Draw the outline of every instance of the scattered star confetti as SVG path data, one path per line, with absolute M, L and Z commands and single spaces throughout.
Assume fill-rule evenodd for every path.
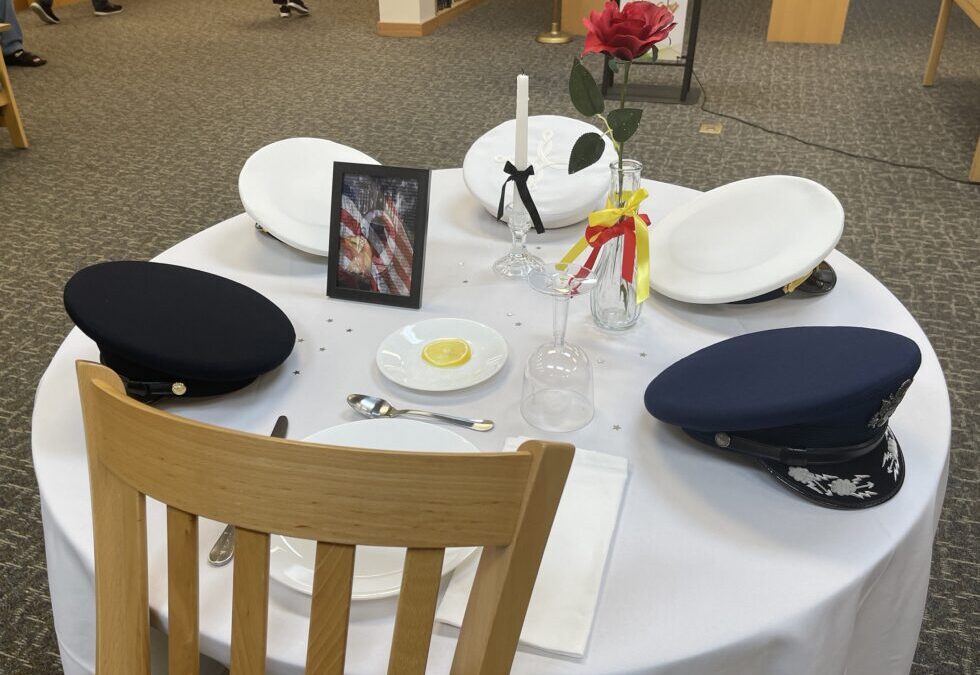
M 326 348 L 324 347 L 320 347 L 319 350 L 320 351 L 322 352 L 326 350 Z
M 621 430 L 621 426 L 617 424 L 618 425 L 613 425 L 613 430 L 617 431 Z
M 646 357 L 647 355 L 647 353 L 645 352 L 641 352 L 640 355 L 642 357 Z
M 507 315 L 508 317 L 512 317 L 513 316 L 513 312 L 508 312 Z
M 304 338 L 299 338 L 298 337 L 297 342 L 301 343 L 305 341 Z
M 522 322 L 515 322 L 515 324 L 514 325 L 518 327 L 522 326 Z
M 300 371 L 298 370 L 294 370 L 293 373 L 295 375 L 299 375 L 300 373 Z
M 352 333 L 353 332 L 351 328 L 350 328 L 346 329 L 347 334 L 348 333 Z
M 468 284 L 468 280 L 463 280 L 462 284 L 463 283 L 464 284 Z
M 327 323 L 332 323 L 333 321 L 333 319 L 332 318 L 328 318 L 327 321 Z

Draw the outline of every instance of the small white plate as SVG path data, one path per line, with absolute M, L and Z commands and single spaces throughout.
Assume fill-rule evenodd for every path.
M 497 331 L 483 324 L 471 320 L 452 318 L 436 318 L 405 326 L 388 335 L 379 346 L 376 357 L 378 367 L 383 375 L 397 384 L 417 390 L 434 392 L 449 391 L 470 387 L 489 379 L 501 369 L 506 361 L 508 353 L 506 341 Z M 425 345 L 434 340 L 445 338 L 458 338 L 469 342 L 472 357 L 466 363 L 456 367 L 442 368 L 430 364 L 423 360 L 422 351 Z
M 378 165 L 376 160 L 357 150 L 328 140 L 313 138 L 290 138 L 270 144 L 258 150 L 245 162 L 239 177 L 240 198 L 247 214 L 271 234 L 290 246 L 311 254 L 326 256 L 328 251 L 334 162 L 349 162 Z
M 458 434 L 442 427 L 417 421 L 393 420 L 364 420 L 344 424 L 322 430 L 305 439 L 306 442 L 364 448 L 422 452 L 478 452 L 477 448 Z M 355 554 L 352 600 L 376 599 L 397 595 L 400 589 L 406 549 L 368 546 L 357 546 Z M 315 559 L 316 542 L 273 534 L 271 538 L 270 577 L 283 585 L 308 595 L 312 594 Z M 472 547 L 446 549 L 443 567 L 443 576 L 455 569 L 477 549 Z
M 709 191 L 677 208 L 650 228 L 651 289 L 679 301 L 703 304 L 727 303 L 755 297 L 779 288 L 810 271 L 834 249 L 843 232 L 844 210 L 837 198 L 826 187 L 805 178 L 776 175 L 740 180 Z
M 546 230 L 566 227 L 583 221 L 591 211 L 601 207 L 609 186 L 609 163 L 616 159 L 615 149 L 607 137 L 603 137 L 606 146 L 600 161 L 570 176 L 567 171 L 570 152 L 576 140 L 585 133 L 601 131 L 583 120 L 553 115 L 529 116 L 528 127 L 528 161 L 534 168 L 534 174 L 529 180 L 529 188 Z M 463 164 L 463 179 L 470 193 L 495 217 L 497 212 L 501 187 L 507 177 L 503 171 L 506 161 L 514 161 L 516 121 L 511 119 L 484 133 L 467 151 Z M 514 188 L 507 186 L 508 194 Z

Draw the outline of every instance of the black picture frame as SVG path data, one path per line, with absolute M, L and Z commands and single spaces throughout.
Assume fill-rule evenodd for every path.
M 426 243 L 430 180 L 430 171 L 422 169 L 340 162 L 334 162 L 328 256 L 327 295 L 332 298 L 418 309 L 421 303 Z M 360 260 L 352 267 L 352 251 Z M 383 255 L 389 256 L 386 262 L 378 262 Z M 411 260 L 405 260 L 409 248 Z

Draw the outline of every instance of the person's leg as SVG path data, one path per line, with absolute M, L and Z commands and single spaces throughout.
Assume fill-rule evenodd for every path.
M 8 23 L 12 28 L 0 34 L 0 46 L 2 46 L 2 52 L 5 56 L 23 50 L 23 34 L 13 7 L 13 0 L 0 0 L 0 23 Z
M 45 23 L 50 24 L 57 24 L 61 21 L 54 12 L 53 9 L 54 0 L 33 0 L 30 5 L 31 10 Z
M 310 10 L 306 5 L 303 0 L 287 0 L 287 4 L 288 8 L 296 12 L 302 16 L 310 15 Z
M 13 0 L 0 0 L 0 23 L 7 23 L 11 26 L 7 31 L 0 33 L 0 50 L 5 64 L 14 66 L 33 67 L 42 66 L 47 62 L 42 58 L 23 49 L 23 34 L 13 7 Z
M 120 6 L 115 4 L 109 0 L 92 0 L 93 7 L 94 11 L 97 16 L 107 16 L 120 13 L 124 9 Z

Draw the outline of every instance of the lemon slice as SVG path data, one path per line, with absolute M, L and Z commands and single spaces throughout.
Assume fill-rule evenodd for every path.
M 435 367 L 446 368 L 457 367 L 469 361 L 471 357 L 471 348 L 467 341 L 456 338 L 444 338 L 431 341 L 424 346 L 422 352 L 422 359 Z

